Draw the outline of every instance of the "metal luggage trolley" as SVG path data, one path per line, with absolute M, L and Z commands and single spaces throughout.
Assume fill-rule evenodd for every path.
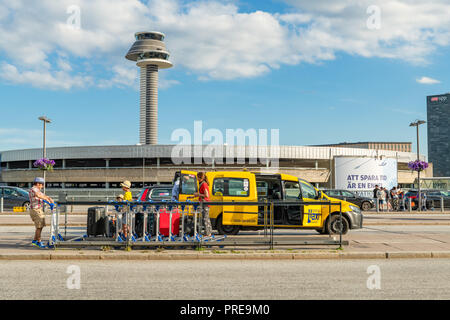
M 60 206 L 56 203 L 53 204 L 48 202 L 49 201 L 44 200 L 44 203 L 48 205 L 50 208 L 51 212 L 51 216 L 50 235 L 47 245 L 48 248 L 54 248 L 57 241 L 64 241 L 64 239 L 60 233 L 59 230 L 59 214 Z

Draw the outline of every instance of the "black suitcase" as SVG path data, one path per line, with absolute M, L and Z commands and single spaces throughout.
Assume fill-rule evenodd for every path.
M 115 217 L 106 215 L 104 219 L 105 227 L 105 234 L 107 237 L 114 238 L 116 235 L 116 224 Z
M 136 213 L 135 216 L 135 232 L 140 239 L 143 235 L 144 217 L 144 213 Z M 155 218 L 153 214 L 148 214 L 147 219 L 147 232 L 150 236 L 154 236 L 156 228 L 155 223 Z
M 87 236 L 89 236 L 106 235 L 105 220 L 106 220 L 105 209 L 104 207 L 90 207 L 89 209 L 88 207 L 87 226 Z

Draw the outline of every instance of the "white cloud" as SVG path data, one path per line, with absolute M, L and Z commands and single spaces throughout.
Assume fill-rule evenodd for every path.
M 418 64 L 428 63 L 427 56 L 440 46 L 447 46 L 450 42 L 450 3 L 446 0 L 415 1 L 401 0 L 362 0 L 358 1 L 346 0 L 337 1 L 327 0 L 285 0 L 301 12 L 306 12 L 313 17 L 308 27 L 301 28 L 299 32 L 300 36 L 295 39 L 298 43 L 297 48 L 301 51 L 305 48 L 316 48 L 317 52 L 327 52 L 332 55 L 338 51 L 369 57 L 375 57 L 399 59 Z M 367 13 L 368 6 L 377 6 L 380 11 L 380 29 L 369 29 L 366 24 L 371 15 Z M 314 60 L 314 55 L 309 56 Z
M 0 128 L 0 151 L 14 150 L 34 148 L 42 148 L 42 129 L 5 128 Z M 47 130 L 47 147 L 81 146 L 94 144 L 99 145 L 112 145 L 117 144 L 117 141 L 110 140 L 91 142 L 91 137 L 88 135 L 81 137 L 77 135 L 77 140 L 73 140 L 73 135 L 64 134 L 59 131 Z
M 423 77 L 416 79 L 416 83 L 417 82 L 421 84 L 435 84 L 440 83 L 440 81 L 432 78 L 423 76 Z
M 84 87 L 92 85 L 93 81 L 91 77 L 87 76 L 72 76 L 64 70 L 60 70 L 52 72 L 48 70 L 42 71 L 29 70 L 21 72 L 14 65 L 3 63 L 0 67 L 0 77 L 11 83 L 18 84 L 31 84 L 36 87 L 52 89 L 70 89 L 74 87 Z
M 363 0 L 359 1 L 347 0 L 284 0 L 293 7 L 289 12 L 273 13 L 260 11 L 242 12 L 234 2 L 207 1 L 186 2 L 179 0 L 149 0 L 147 4 L 136 0 L 65 0 L 17 1 L 0 0 L 0 56 L 6 57 L 0 67 L 0 78 L 7 82 L 32 85 L 43 88 L 64 89 L 89 86 L 110 87 L 136 86 L 138 70 L 134 63 L 125 60 L 124 55 L 132 44 L 134 32 L 144 30 L 160 30 L 166 34 L 166 43 L 175 67 L 197 75 L 199 79 L 230 79 L 261 76 L 283 65 L 293 65 L 301 63 L 319 63 L 325 60 L 333 60 L 339 52 L 366 57 L 376 57 L 402 60 L 416 64 L 429 64 L 428 56 L 439 48 L 450 44 L 450 3 L 446 0 L 430 0 L 426 2 L 403 0 Z M 379 6 L 381 15 L 380 28 L 376 30 L 367 29 L 367 8 L 372 5 Z M 66 11 L 72 4 L 81 8 L 81 28 L 77 30 L 66 23 L 69 16 Z M 161 79 L 162 88 L 177 84 L 177 80 Z

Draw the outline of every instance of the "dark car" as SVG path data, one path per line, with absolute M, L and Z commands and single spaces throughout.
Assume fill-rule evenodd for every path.
M 450 195 L 448 191 L 434 190 L 421 190 L 426 196 L 426 209 L 441 208 L 441 196 L 444 201 L 444 207 L 450 207 Z M 412 209 L 415 210 L 418 208 L 417 190 L 409 190 L 405 195 L 406 199 L 410 198 L 412 203 Z M 406 207 L 408 208 L 409 201 L 406 201 Z
M 440 208 L 441 206 L 441 197 L 443 200 L 444 204 L 444 208 L 450 208 L 450 191 L 436 190 L 425 190 L 425 191 L 427 198 L 433 202 L 433 207 L 436 208 Z
M 172 195 L 172 191 L 173 185 L 167 184 L 168 185 L 164 185 L 160 184 L 162 185 L 155 185 L 146 187 L 142 190 L 137 199 L 139 201 L 148 201 L 153 200 L 151 201 L 171 200 Z
M 355 204 L 363 211 L 367 211 L 371 209 L 375 206 L 374 201 L 373 199 L 366 197 L 360 196 L 352 192 L 347 190 L 333 189 L 324 189 L 326 190 L 322 190 L 325 194 L 333 198 L 344 200 Z
M 29 196 L 27 191 L 23 189 L 17 187 L 5 186 L 0 186 L 0 197 L 3 197 L 3 205 L 5 209 L 11 209 L 14 207 L 24 207 L 29 208 Z

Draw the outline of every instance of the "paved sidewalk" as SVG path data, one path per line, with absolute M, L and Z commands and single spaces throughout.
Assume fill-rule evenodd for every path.
M 209 248 L 199 251 L 192 249 L 179 250 L 165 249 L 134 249 L 128 253 L 122 248 L 103 251 L 100 247 L 77 249 L 70 248 L 46 249 L 38 249 L 30 245 L 31 238 L 34 229 L 30 226 L 0 227 L 0 260 L 28 260 L 33 259 L 56 260 L 60 259 L 71 260 L 82 260 L 89 259 L 100 260 L 104 259 L 125 260 L 158 260 L 199 259 L 375 259 L 406 258 L 450 258 L 450 226 L 422 226 L 418 225 L 408 226 L 392 226 L 367 226 L 360 230 L 352 230 L 342 238 L 350 243 L 339 251 L 338 246 L 302 246 L 287 248 L 276 248 L 272 251 L 265 247 L 252 247 L 248 248 L 242 247 Z M 304 239 L 328 239 L 328 236 L 319 235 L 314 231 L 295 231 L 275 230 L 275 240 L 297 237 Z M 228 239 L 261 239 L 263 233 L 253 232 L 243 232 L 242 234 Z M 84 228 L 72 227 L 68 232 L 74 234 L 82 234 Z M 42 239 L 48 239 L 48 228 L 46 228 Z

